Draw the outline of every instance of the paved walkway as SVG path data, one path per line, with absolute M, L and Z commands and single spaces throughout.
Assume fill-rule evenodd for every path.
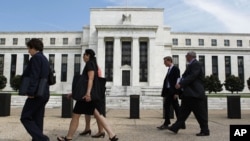
M 229 124 L 250 124 L 250 110 L 241 110 L 242 115 L 242 119 L 227 119 L 227 110 L 209 110 L 209 127 L 211 131 L 210 136 L 204 137 L 196 137 L 195 134 L 199 132 L 199 127 L 193 115 L 189 117 L 186 123 L 187 129 L 185 130 L 180 130 L 177 135 L 166 130 L 160 131 L 155 128 L 163 122 L 162 115 L 162 110 L 140 110 L 140 119 L 129 119 L 129 110 L 117 110 L 109 109 L 107 112 L 107 118 L 112 127 L 118 136 L 120 141 L 187 141 L 229 141 Z M 19 120 L 21 108 L 11 108 L 11 116 L 4 117 L 0 117 L 0 141 L 31 141 L 31 138 L 26 132 Z M 44 132 L 50 137 L 51 141 L 56 141 L 56 136 L 61 135 L 66 135 L 70 122 L 70 118 L 61 118 L 61 108 L 47 108 L 46 111 L 44 127 L 45 128 Z M 93 139 L 89 136 L 85 137 L 78 136 L 79 132 L 84 129 L 84 117 L 81 117 L 80 124 L 74 139 L 76 141 L 105 141 L 109 139 L 106 135 L 104 139 Z M 92 134 L 96 133 L 97 129 L 96 122 L 94 117 L 91 122 Z M 176 121 L 172 118 L 172 122 Z

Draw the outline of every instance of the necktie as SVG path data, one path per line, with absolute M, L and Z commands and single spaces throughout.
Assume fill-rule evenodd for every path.
M 167 73 L 166 86 L 168 89 L 170 87 L 168 77 L 169 79 L 170 68 L 170 66 Z

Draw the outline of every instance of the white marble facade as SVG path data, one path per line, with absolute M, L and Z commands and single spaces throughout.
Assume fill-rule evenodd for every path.
M 128 95 L 133 94 L 160 95 L 160 89 L 167 70 L 163 63 L 163 57 L 168 56 L 176 55 L 178 59 L 178 65 L 182 73 L 184 72 L 186 63 L 185 58 L 185 54 L 190 50 L 196 51 L 198 56 L 202 54 L 205 58 L 205 71 L 206 75 L 212 74 L 212 56 L 218 56 L 218 76 L 223 83 L 225 79 L 225 56 L 230 56 L 231 60 L 231 74 L 238 76 L 238 57 L 243 57 L 244 61 L 244 77 L 246 81 L 250 77 L 248 61 L 250 63 L 250 34 L 224 33 L 203 33 L 181 32 L 171 32 L 171 28 L 164 24 L 164 9 L 158 8 L 121 8 L 110 7 L 106 8 L 94 8 L 90 9 L 90 21 L 89 25 L 83 27 L 83 31 L 75 32 L 0 32 L 0 55 L 4 56 L 3 69 L 3 75 L 10 79 L 11 59 L 11 54 L 17 54 L 16 69 L 16 74 L 21 74 L 23 69 L 23 54 L 27 54 L 25 43 L 25 38 L 42 38 L 45 46 L 44 52 L 47 57 L 51 54 L 55 54 L 55 68 L 57 79 L 57 84 L 51 87 L 52 93 L 69 93 L 71 90 L 71 84 L 74 73 L 75 54 L 82 55 L 85 49 L 90 48 L 96 50 L 99 67 L 102 69 L 102 74 L 105 74 L 105 45 L 106 41 L 113 41 L 113 81 L 107 82 L 108 90 L 108 95 Z M 140 82 L 140 77 L 139 73 L 140 69 L 140 54 L 139 45 L 140 41 L 146 41 L 148 52 L 147 57 L 148 67 L 147 69 L 148 73 L 146 82 Z M 131 65 L 121 65 L 122 55 L 122 41 L 131 42 Z M 61 70 L 62 54 L 67 54 L 67 78 L 66 82 L 61 82 Z M 122 86 L 122 72 L 125 70 L 130 72 L 130 85 L 126 87 Z M 203 39 L 205 45 L 198 45 L 198 39 Z M 13 38 L 17 38 L 19 43 L 13 45 Z M 224 45 L 225 40 L 229 40 L 230 44 L 228 47 Z M 63 45 L 63 38 L 68 38 L 68 43 Z M 190 39 L 192 45 L 186 45 L 186 39 Z M 8 91 L 11 90 L 9 83 L 4 90 Z M 50 39 L 55 37 L 55 44 L 51 44 Z M 216 40 L 216 46 L 211 45 L 212 39 Z M 76 37 L 81 39 L 80 44 L 76 43 Z M 177 39 L 179 44 L 173 44 L 173 39 Z M 243 93 L 250 92 L 246 86 Z M 81 69 L 85 64 L 81 61 Z M 236 45 L 239 41 L 239 46 Z

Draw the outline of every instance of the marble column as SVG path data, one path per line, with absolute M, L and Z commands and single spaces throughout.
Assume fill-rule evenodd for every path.
M 140 60 L 139 55 L 140 57 L 139 50 L 139 42 L 138 38 L 134 37 L 136 38 L 133 38 L 132 53 L 132 86 L 139 86 L 139 75 L 140 77 L 139 73 L 140 75 L 139 70 L 139 58 Z
M 103 37 L 98 37 L 97 53 L 97 61 L 98 65 L 101 70 L 102 74 L 102 76 L 105 76 L 105 42 Z
M 154 86 L 155 84 L 155 79 L 157 79 L 155 75 L 156 75 L 155 73 L 155 69 L 158 67 L 156 62 L 155 61 L 155 56 L 157 53 L 156 54 L 157 50 L 156 49 L 155 38 L 149 38 L 149 53 L 148 57 L 149 55 L 148 61 L 149 59 L 149 63 L 148 80 L 149 86 Z
M 7 82 L 5 90 L 12 90 L 12 87 L 11 89 L 10 85 L 9 81 L 10 83 L 10 78 L 11 64 L 11 54 L 9 53 L 5 53 L 4 56 L 4 64 L 3 75 L 7 78 Z
M 122 82 L 121 64 L 121 41 L 119 37 L 115 37 L 114 44 L 114 52 L 113 61 L 114 59 L 113 64 L 113 85 L 116 86 L 121 86 Z
M 24 55 L 25 54 L 17 54 L 16 67 L 16 75 L 22 75 L 23 71 L 24 56 Z

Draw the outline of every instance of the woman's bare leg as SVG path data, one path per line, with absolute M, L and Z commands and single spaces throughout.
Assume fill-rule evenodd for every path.
M 68 139 L 72 139 L 75 132 L 78 127 L 79 123 L 79 119 L 81 115 L 79 114 L 77 114 L 73 113 L 69 128 L 67 136 Z
M 97 120 L 96 119 L 98 128 L 98 133 L 103 133 L 104 131 L 104 129 L 100 122 Z
M 83 131 L 89 131 L 90 130 L 90 126 L 91 116 L 89 115 L 85 115 L 85 130 Z
M 94 115 L 102 127 L 105 129 L 109 136 L 109 138 L 113 138 L 115 135 L 115 134 L 112 130 L 110 126 L 104 116 L 102 115 L 95 109 L 94 111 Z

